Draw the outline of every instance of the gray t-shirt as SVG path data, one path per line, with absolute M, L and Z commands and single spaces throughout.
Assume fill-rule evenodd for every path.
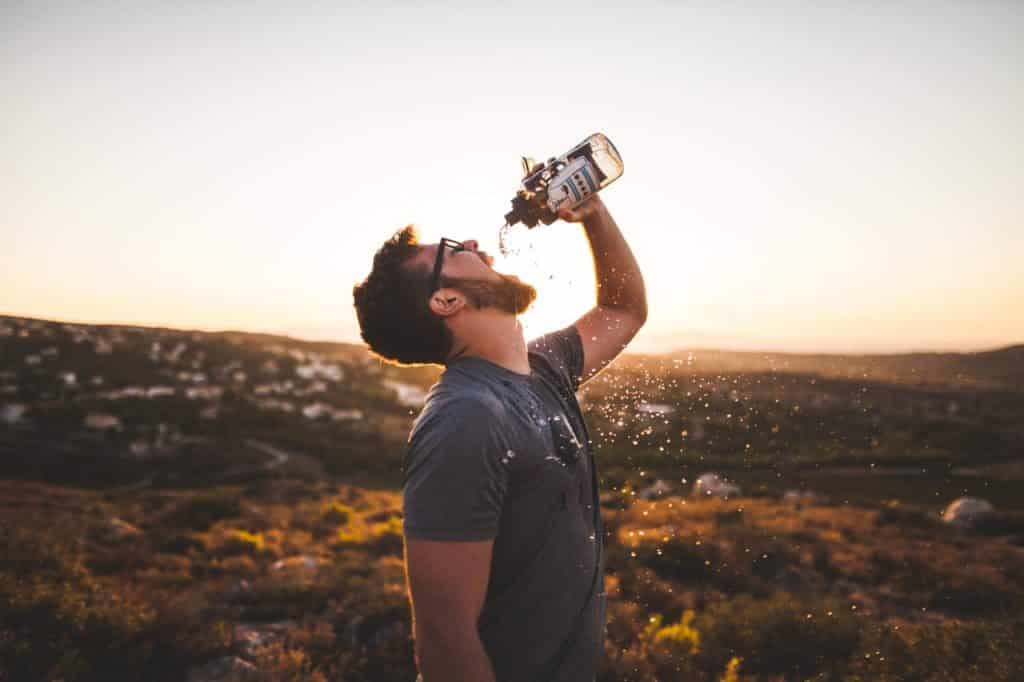
M 598 657 L 603 648 L 605 617 L 604 573 L 601 565 L 591 599 L 587 602 L 601 538 L 593 455 L 576 396 L 583 365 L 583 349 L 574 325 L 529 343 L 530 376 L 519 374 L 480 358 L 465 357 L 452 361 L 432 389 L 410 435 L 403 471 L 404 531 L 407 538 L 455 541 L 494 540 L 490 578 L 477 629 L 499 682 L 534 682 L 558 653 L 573 628 L 581 609 L 587 604 L 581 626 L 554 680 L 561 682 L 591 682 L 595 677 Z

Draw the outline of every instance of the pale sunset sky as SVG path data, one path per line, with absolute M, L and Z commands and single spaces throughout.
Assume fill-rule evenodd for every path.
M 626 173 L 602 194 L 640 262 L 648 289 L 650 318 L 632 349 L 650 351 L 697 347 L 834 352 L 989 349 L 1024 339 L 1024 2 L 679 3 L 451 5 L 325 2 L 305 4 L 251 2 L 4 2 L 0 13 L 0 314 L 80 321 L 280 332 L 307 338 L 358 341 L 350 288 L 367 274 L 373 252 L 396 229 L 414 222 L 427 240 L 474 238 L 495 254 L 498 230 L 520 178 L 520 156 L 554 157 L 597 130 L 608 134 L 622 154 Z M 594 303 L 591 259 L 580 227 L 558 223 L 518 235 L 522 253 L 494 264 L 539 286 L 539 299 L 524 319 L 529 337 L 571 322 Z

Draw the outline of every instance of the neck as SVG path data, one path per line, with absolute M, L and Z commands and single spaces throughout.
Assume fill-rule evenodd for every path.
M 454 340 L 452 353 L 449 359 L 457 357 L 476 357 L 489 361 L 513 372 L 526 375 L 530 373 L 526 344 L 524 340 L 522 327 L 516 316 L 505 313 L 495 313 L 481 311 L 474 321 L 466 320 L 453 329 Z

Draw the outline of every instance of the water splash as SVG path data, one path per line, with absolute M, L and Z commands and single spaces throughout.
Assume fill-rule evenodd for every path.
M 512 248 L 509 242 L 510 235 L 512 226 L 507 221 L 499 230 L 499 251 L 503 257 L 508 257 L 512 255 L 518 255 L 519 249 Z

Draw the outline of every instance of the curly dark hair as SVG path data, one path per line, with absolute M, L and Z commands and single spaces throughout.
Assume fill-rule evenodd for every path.
M 427 265 L 408 266 L 407 262 L 421 249 L 415 227 L 409 225 L 395 233 L 375 254 L 371 271 L 364 281 L 353 287 L 353 298 L 362 337 L 374 354 L 387 361 L 397 365 L 441 364 L 450 352 L 453 341 L 451 332 L 440 318 L 431 311 L 428 304 L 430 293 L 430 269 Z

